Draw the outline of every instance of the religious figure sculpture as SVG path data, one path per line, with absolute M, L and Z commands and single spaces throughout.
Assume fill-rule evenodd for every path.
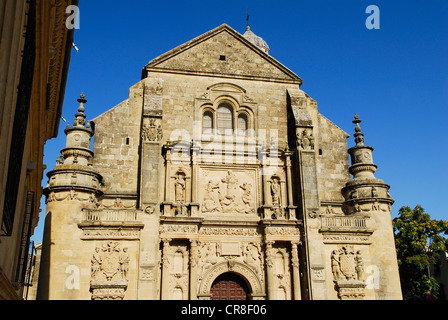
M 175 201 L 177 202 L 181 202 L 185 201 L 185 193 L 186 183 L 185 178 L 183 174 L 178 174 L 175 179 Z

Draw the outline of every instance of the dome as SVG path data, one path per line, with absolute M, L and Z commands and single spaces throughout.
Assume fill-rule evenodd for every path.
M 268 45 L 265 40 L 260 37 L 256 35 L 251 31 L 249 26 L 248 25 L 246 31 L 243 35 L 243 37 L 259 48 L 266 53 L 268 53 L 270 49 Z

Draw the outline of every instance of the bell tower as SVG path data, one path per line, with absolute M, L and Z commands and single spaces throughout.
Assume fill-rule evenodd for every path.
M 98 198 L 102 196 L 101 186 L 102 176 L 91 166 L 94 154 L 90 147 L 90 141 L 94 134 L 86 118 L 84 105 L 87 101 L 83 93 L 78 100 L 80 104 L 72 127 L 69 123 L 65 129 L 66 139 L 66 147 L 61 150 L 61 156 L 57 158 L 55 168 L 47 174 L 49 180 L 48 185 L 43 189 L 46 197 L 46 213 L 38 295 L 39 299 L 79 299 L 80 277 L 84 262 L 82 250 L 74 250 L 81 247 L 80 242 L 81 231 L 78 227 L 78 223 L 82 221 L 83 209 L 95 209 L 98 205 Z
M 347 183 L 345 187 L 342 191 L 345 199 L 344 206 L 346 214 L 354 214 L 362 211 L 361 207 L 367 205 L 371 205 L 373 209 L 379 208 L 380 204 L 387 206 L 390 211 L 390 206 L 394 203 L 388 191 L 390 186 L 385 184 L 383 180 L 377 179 L 374 175 L 378 166 L 373 163 L 372 153 L 375 148 L 364 144 L 364 135 L 361 131 L 360 123 L 362 122 L 356 113 L 353 123 L 356 124 L 354 137 L 356 145 L 348 150 L 351 158 L 351 165 L 349 169 L 350 174 L 353 175 L 353 179 Z
M 364 144 L 364 134 L 361 130 L 359 118 L 356 114 L 353 122 L 356 126 L 354 135 L 356 145 L 348 150 L 351 158 L 351 164 L 349 171 L 353 177 L 341 191 L 345 199 L 342 207 L 346 215 L 356 218 L 364 216 L 369 222 L 371 237 L 370 243 L 361 250 L 367 253 L 364 272 L 367 289 L 373 293 L 376 299 L 382 299 L 386 296 L 390 299 L 402 299 L 395 245 L 391 215 L 391 207 L 394 201 L 389 193 L 390 186 L 374 176 L 377 166 L 373 162 L 372 153 L 375 148 Z M 345 289 L 341 287 L 339 294 Z

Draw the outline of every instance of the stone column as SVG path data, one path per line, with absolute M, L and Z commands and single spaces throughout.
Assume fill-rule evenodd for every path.
M 285 151 L 286 163 L 286 171 L 287 187 L 288 205 L 289 213 L 289 217 L 287 217 L 291 220 L 296 220 L 296 214 L 295 212 L 296 206 L 294 206 L 293 193 L 292 184 L 291 159 L 290 157 L 292 156 L 293 152 L 292 152 L 288 150 Z
M 190 240 L 190 300 L 197 300 L 197 271 L 198 251 L 198 247 L 197 249 L 198 244 L 196 240 Z
M 169 251 L 171 239 L 163 239 L 162 260 L 162 290 L 161 299 L 164 300 L 169 300 L 169 280 L 170 276 L 169 272 L 170 262 Z
M 301 300 L 301 284 L 299 264 L 298 247 L 299 242 L 292 242 L 291 253 L 291 258 L 293 273 L 293 288 L 294 300 Z
M 191 153 L 192 169 L 191 190 L 191 194 L 190 215 L 193 216 L 198 216 L 199 214 L 199 208 L 198 185 L 198 157 L 200 149 L 194 142 L 192 145 Z
M 268 300 L 274 300 L 275 298 L 275 279 L 274 272 L 273 267 L 274 269 L 274 263 L 272 253 L 273 249 L 272 246 L 274 243 L 274 241 L 266 241 L 266 254 L 267 286 Z
M 171 172 L 170 167 L 171 169 L 171 150 L 168 149 L 166 152 L 166 164 L 165 183 L 165 201 L 171 201 L 170 196 L 170 186 Z
M 172 201 L 170 197 L 170 193 L 171 173 L 171 152 L 170 148 L 166 148 L 165 161 L 165 192 L 163 206 L 163 215 L 168 216 L 171 214 L 171 209 Z

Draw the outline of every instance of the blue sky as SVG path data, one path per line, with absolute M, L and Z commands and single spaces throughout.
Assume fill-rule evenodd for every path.
M 246 23 L 246 12 L 249 11 L 251 30 L 266 40 L 271 49 L 270 54 L 304 80 L 302 89 L 317 101 L 319 112 L 350 134 L 354 134 L 353 115 L 357 112 L 363 121 L 361 126 L 365 136 L 365 143 L 374 147 L 374 161 L 378 166 L 376 177 L 391 185 L 390 193 L 396 201 L 392 208 L 394 218 L 400 207 L 406 205 L 413 207 L 419 204 L 435 219 L 448 219 L 444 203 L 447 196 L 448 120 L 448 26 L 447 22 L 448 0 L 411 1 L 356 0 L 270 1 L 255 0 L 197 1 L 98 0 L 90 1 L 80 0 L 80 28 L 75 33 L 75 42 L 80 52 L 73 51 L 66 91 L 63 113 L 64 118 L 71 122 L 78 106 L 76 100 L 83 91 L 87 97 L 86 114 L 90 120 L 128 98 L 128 88 L 140 80 L 142 67 L 152 59 L 224 23 L 244 34 Z M 44 164 L 51 170 L 60 151 L 65 145 L 64 123 L 61 123 L 59 137 L 46 143 Z M 380 30 L 368 30 L 364 24 L 368 16 L 365 12 L 368 5 L 376 5 L 380 10 Z M 33 241 L 41 242 L 45 208 L 42 200 L 42 214 Z M 352 136 L 348 141 L 350 147 L 355 144 Z M 48 184 L 45 176 L 42 185 Z

